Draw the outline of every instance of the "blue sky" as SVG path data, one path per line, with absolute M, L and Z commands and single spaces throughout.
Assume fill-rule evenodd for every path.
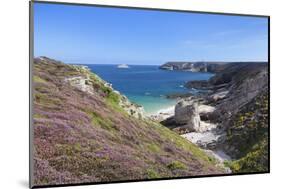
M 46 56 L 60 60 L 69 63 L 100 64 L 118 64 L 122 63 L 133 64 L 162 64 L 168 61 L 266 61 L 268 56 L 268 43 L 267 18 L 219 15 L 191 13 L 168 12 L 112 8 L 106 8 L 53 4 L 35 3 L 34 8 L 34 56 Z

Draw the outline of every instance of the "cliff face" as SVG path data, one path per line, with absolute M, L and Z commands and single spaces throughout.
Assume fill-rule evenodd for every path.
M 198 72 L 208 72 L 215 73 L 220 72 L 223 68 L 224 70 L 225 63 L 219 62 L 167 62 L 159 67 L 160 69 L 169 70 L 187 71 Z
M 168 62 L 160 66 L 160 69 L 171 70 L 190 71 L 197 72 L 207 72 L 207 64 L 203 62 L 172 62 Z
M 241 108 L 262 92 L 268 89 L 268 68 L 267 64 L 254 64 L 248 63 L 250 64 L 246 64 L 236 65 L 234 68 L 232 67 L 223 71 L 223 72 L 213 77 L 208 81 L 209 85 L 213 90 L 210 96 L 212 97 L 216 94 L 224 92 L 225 94 L 224 98 L 218 101 L 214 101 L 213 104 L 215 104 L 220 114 L 230 114 L 228 113 L 235 114 Z M 210 102 L 215 99 L 210 98 Z
M 207 81 L 192 81 L 187 83 L 186 86 L 201 90 L 205 90 L 205 93 L 192 97 L 204 104 L 213 107 L 215 111 L 200 114 L 200 120 L 217 125 L 212 131 L 216 139 L 215 144 L 211 142 L 212 148 L 222 150 L 235 160 L 229 163 L 233 172 L 253 172 L 268 171 L 268 113 L 268 79 L 268 67 L 267 63 L 228 63 L 221 72 L 218 73 Z M 180 131 L 189 131 L 176 123 L 175 118 L 181 114 L 176 114 L 174 119 L 163 121 L 170 127 L 175 128 Z M 184 114 L 182 120 L 189 120 L 195 117 L 190 114 Z M 184 100 L 191 102 L 190 97 Z
M 220 143 L 216 144 L 220 147 L 234 159 L 229 165 L 233 172 L 261 172 L 268 171 L 268 128 L 269 130 L 268 116 L 269 112 L 268 107 L 268 65 L 260 63 L 258 64 L 249 63 L 249 64 L 232 65 L 219 74 L 210 79 L 208 83 L 212 86 L 224 86 L 219 88 L 214 87 L 213 93 L 208 100 L 212 105 L 215 105 L 216 109 L 211 116 L 213 117 L 213 121 L 218 122 L 221 129 L 227 133 L 219 139 Z M 215 94 L 223 93 L 221 92 L 225 92 L 223 98 L 216 100 L 213 98 Z
M 222 145 L 227 152 L 231 154 L 235 157 L 236 161 L 230 163 L 230 166 L 234 172 L 249 172 L 268 171 L 268 129 L 269 125 L 268 120 L 268 92 L 266 87 L 265 90 L 263 90 L 255 97 L 248 103 L 241 108 L 239 110 L 235 115 L 231 116 L 228 120 L 225 128 L 227 133 L 226 137 L 223 141 Z
M 141 116 L 140 106 L 130 103 L 128 99 L 117 92 L 107 83 L 87 69 L 79 66 L 68 65 L 45 57 L 34 59 L 33 82 L 33 112 L 34 152 L 33 156 L 34 164 L 34 185 L 66 184 L 70 183 L 97 182 L 160 178 L 223 173 L 222 169 L 215 166 L 214 159 L 208 156 L 196 146 L 158 123 L 150 121 Z
M 231 67 L 235 67 L 238 65 L 242 64 L 246 64 L 251 63 L 249 64 L 263 63 L 261 62 L 245 62 L 247 63 L 239 62 L 167 62 L 159 67 L 160 69 L 167 70 L 187 71 L 198 72 L 205 72 L 216 73 L 220 73 L 224 70 Z

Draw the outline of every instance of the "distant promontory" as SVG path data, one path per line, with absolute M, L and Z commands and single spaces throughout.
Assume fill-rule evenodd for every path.
M 196 62 L 177 61 L 170 61 L 172 62 L 168 62 L 160 66 L 159 68 L 165 70 L 173 70 L 184 71 L 199 72 L 203 72 L 218 73 L 225 69 L 230 65 L 235 64 L 240 64 L 259 63 L 267 63 L 265 62 L 214 62 L 210 61 L 204 62 L 206 61 Z

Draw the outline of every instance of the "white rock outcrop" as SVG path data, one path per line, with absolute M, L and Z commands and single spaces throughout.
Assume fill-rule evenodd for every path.
M 69 84 L 79 89 L 84 92 L 91 93 L 89 94 L 94 94 L 95 91 L 94 90 L 92 86 L 88 84 L 91 82 L 88 78 L 87 78 L 80 76 L 76 76 L 78 77 L 74 77 L 66 78 L 65 81 L 71 83 Z
M 175 114 L 174 119 L 176 123 L 176 124 L 181 125 L 188 130 L 189 130 L 189 132 L 195 131 L 199 131 L 200 127 L 200 117 L 198 111 L 198 104 L 191 101 L 189 101 L 181 100 L 175 107 Z
M 120 100 L 119 105 L 130 115 L 136 118 L 141 119 L 145 118 L 144 113 L 144 108 L 141 106 L 131 102 L 126 96 L 122 95 Z M 119 91 L 118 93 L 120 94 Z

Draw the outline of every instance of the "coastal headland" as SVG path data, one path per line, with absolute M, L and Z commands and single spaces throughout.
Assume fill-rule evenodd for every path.
M 185 87 L 200 90 L 198 94 L 174 95 L 179 101 L 175 106 L 168 109 L 159 111 L 157 115 L 151 116 L 155 119 L 161 121 L 162 124 L 175 131 L 185 138 L 191 141 L 207 151 L 210 151 L 223 161 L 232 162 L 228 164 L 233 172 L 262 171 L 267 171 L 268 165 L 268 66 L 266 62 L 173 62 L 169 62 L 159 67 L 162 69 L 173 71 L 211 72 L 216 74 L 208 80 L 190 81 L 185 84 Z
M 266 63 L 239 63 L 219 64 L 216 69 L 222 69 L 207 81 L 189 81 L 184 86 L 198 89 L 199 93 L 178 96 L 178 103 L 164 110 L 160 110 L 156 115 L 147 116 L 141 106 L 132 102 L 123 94 L 118 91 L 110 84 L 91 71 L 85 66 L 71 65 L 45 57 L 34 58 L 33 83 L 33 110 L 34 156 L 33 161 L 35 169 L 34 177 L 36 185 L 64 184 L 79 182 L 97 182 L 164 178 L 220 174 L 228 174 L 232 172 L 268 172 L 268 67 Z

